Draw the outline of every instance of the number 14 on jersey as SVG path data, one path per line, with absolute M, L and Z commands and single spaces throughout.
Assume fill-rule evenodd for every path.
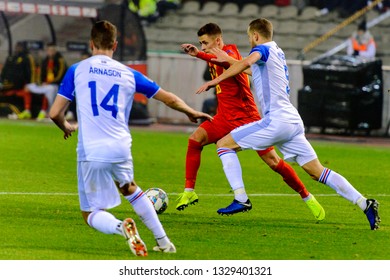
M 88 83 L 91 93 L 91 99 L 92 111 L 94 116 L 99 116 L 99 109 L 100 107 L 105 110 L 107 111 L 111 111 L 113 117 L 116 119 L 118 111 L 118 105 L 117 107 L 119 89 L 119 85 L 115 84 L 114 84 L 102 100 L 98 106 L 97 96 L 96 81 L 91 81 Z

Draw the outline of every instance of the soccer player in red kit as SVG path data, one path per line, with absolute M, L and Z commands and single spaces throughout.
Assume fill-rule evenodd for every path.
M 216 93 L 218 106 L 217 113 L 211 121 L 207 120 L 198 127 L 189 138 L 186 159 L 186 166 L 185 187 L 184 192 L 179 195 L 176 210 L 184 210 L 188 205 L 198 203 L 198 197 L 194 190 L 197 175 L 200 165 L 203 146 L 216 142 L 235 128 L 248 123 L 259 120 L 260 116 L 250 89 L 250 84 L 248 76 L 243 72 L 234 77 L 227 79 L 216 86 Z M 197 47 L 191 44 L 184 44 L 180 47 L 188 54 L 201 59 L 207 61 L 211 75 L 213 79 L 217 77 L 223 73 L 224 69 L 228 68 L 231 64 L 218 62 L 211 60 L 216 57 L 209 52 L 214 48 L 218 48 L 224 51 L 230 56 L 238 60 L 242 59 L 236 45 L 225 45 L 223 41 L 221 28 L 215 23 L 208 23 L 199 29 L 197 35 L 203 51 L 199 51 Z M 312 194 L 310 194 L 295 172 L 292 167 L 282 160 L 271 146 L 270 148 L 256 152 L 270 168 L 281 175 L 284 181 L 301 196 L 317 220 L 323 220 L 325 217 L 325 211 Z M 234 200 L 228 207 L 219 209 L 218 214 L 234 214 L 251 210 L 252 206 L 244 187 L 234 190 Z

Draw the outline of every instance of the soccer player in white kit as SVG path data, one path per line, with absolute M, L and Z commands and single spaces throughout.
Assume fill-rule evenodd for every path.
M 176 253 L 176 248 L 167 236 L 152 204 L 140 187 L 135 184 L 134 179 L 131 146 L 132 139 L 129 131 L 128 122 L 135 92 L 141 93 L 150 98 L 155 98 L 170 107 L 186 114 L 191 121 L 195 122 L 200 118 L 212 119 L 209 115 L 195 110 L 190 107 L 181 99 L 172 93 L 160 88 L 157 84 L 138 72 L 111 58 L 117 46 L 116 38 L 117 34 L 116 26 L 107 21 L 100 21 L 95 23 L 91 31 L 90 45 L 92 52 L 91 57 L 73 65 L 69 68 L 60 86 L 59 91 L 50 112 L 50 117 L 63 132 L 65 140 L 76 130 L 76 126 L 66 121 L 64 115 L 71 101 L 77 98 L 78 134 L 77 157 L 78 188 L 81 212 L 86 223 L 93 228 L 105 234 L 117 234 L 125 237 L 133 253 L 138 256 L 147 256 L 148 252 L 146 246 L 140 237 L 133 219 L 129 218 L 122 221 L 105 210 L 119 205 L 121 201 L 118 189 L 130 203 L 141 220 L 153 234 L 158 244 L 152 250 L 168 253 Z
M 217 50 L 214 51 L 218 60 L 228 61 L 233 65 L 217 78 L 204 84 L 198 89 L 197 94 L 205 91 L 226 79 L 244 71 L 248 73 L 248 68 L 250 68 L 256 93 L 260 104 L 263 117 L 261 120 L 239 127 L 217 142 L 217 152 L 221 160 L 225 174 L 235 194 L 235 200 L 245 201 L 248 197 L 242 197 L 245 193 L 240 164 L 236 152 L 247 149 L 260 150 L 274 145 L 279 148 L 285 159 L 296 162 L 315 180 L 327 185 L 333 189 L 340 195 L 351 202 L 358 205 L 366 215 L 372 230 L 379 229 L 380 218 L 378 212 L 379 203 L 374 199 L 367 199 L 360 193 L 341 175 L 321 165 L 313 148 L 306 138 L 304 132 L 304 124 L 298 112 L 289 99 L 289 90 L 288 70 L 284 53 L 272 39 L 273 33 L 272 23 L 264 18 L 254 20 L 250 23 L 247 32 L 252 49 L 248 57 L 240 61 L 233 60 Z

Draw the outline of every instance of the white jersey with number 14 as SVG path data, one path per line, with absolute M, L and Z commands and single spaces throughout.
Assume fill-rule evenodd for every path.
M 107 56 L 101 55 L 95 55 L 71 66 L 68 70 L 60 86 L 58 94 L 66 98 L 71 101 L 76 97 L 78 125 L 78 143 L 77 147 L 78 161 L 121 162 L 131 159 L 131 137 L 128 126 L 128 122 L 135 92 L 141 93 L 150 98 L 159 90 L 159 86 L 142 74 Z

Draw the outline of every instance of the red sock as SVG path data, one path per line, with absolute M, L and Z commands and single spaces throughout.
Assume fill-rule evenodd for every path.
M 15 92 L 17 96 L 22 97 L 24 101 L 24 110 L 29 110 L 31 109 L 32 97 L 31 93 L 29 91 L 23 90 L 18 90 Z
M 201 154 L 203 147 L 200 143 L 194 140 L 190 139 L 189 139 L 188 143 L 188 147 L 186 157 L 186 173 L 185 188 L 189 188 L 194 189 L 198 170 L 199 170 L 201 159 Z
M 292 167 L 283 160 L 281 158 L 280 160 L 274 171 L 278 173 L 282 176 L 284 181 L 303 198 L 307 197 L 310 194 Z
M 48 107 L 48 101 L 46 97 L 46 96 L 43 95 L 42 97 L 42 101 L 41 110 L 46 111 L 47 111 Z

